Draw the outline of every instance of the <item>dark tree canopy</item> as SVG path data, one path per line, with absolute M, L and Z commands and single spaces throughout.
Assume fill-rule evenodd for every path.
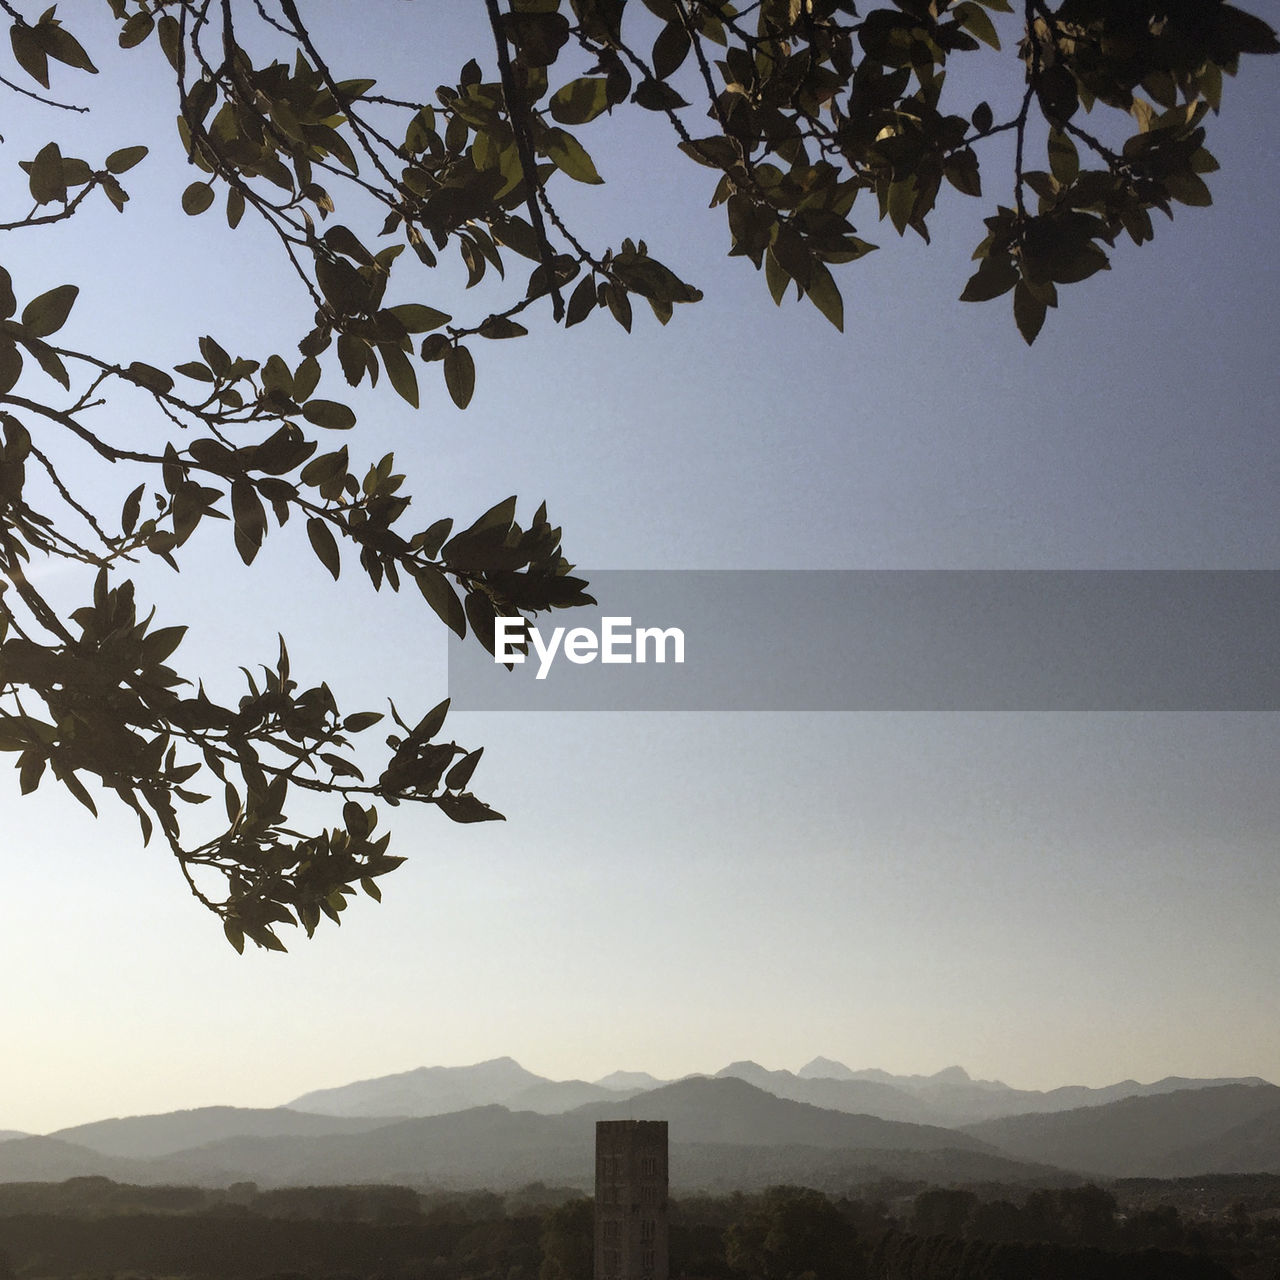
M 673 147 L 708 171 L 708 193 L 727 218 L 731 254 L 751 260 L 776 303 L 793 287 L 839 328 L 844 312 L 834 272 L 873 250 L 853 224 L 877 220 L 926 240 L 942 184 L 992 204 L 963 300 L 1012 296 L 1014 323 L 1030 343 L 1065 287 L 1107 268 L 1118 242 L 1151 240 L 1154 211 L 1210 204 L 1207 128 L 1241 56 L 1280 49 L 1267 23 L 1221 0 L 961 0 L 902 0 L 877 7 L 834 0 L 514 0 L 484 4 L 494 39 L 427 100 L 386 97 L 349 50 L 319 48 L 294 0 L 109 0 L 120 46 L 169 66 L 177 140 L 198 175 L 180 195 L 185 214 L 260 219 L 276 237 L 280 278 L 298 297 L 297 349 L 249 357 L 193 331 L 190 359 L 170 369 L 70 345 L 78 285 L 63 282 L 21 299 L 0 267 L 0 749 L 14 754 L 23 794 L 51 775 L 92 811 L 108 792 L 136 813 L 143 839 L 167 844 L 197 898 L 219 916 L 232 943 L 283 949 L 276 926 L 299 923 L 308 934 L 397 865 L 376 804 L 428 803 L 463 824 L 500 816 L 468 790 L 480 755 L 442 737 L 448 704 L 393 722 L 378 768 L 360 739 L 383 715 L 341 710 L 326 683 L 303 689 L 292 677 L 283 638 L 275 666 L 250 673 L 238 703 L 221 706 L 179 662 L 184 626 L 157 627 L 136 597 L 130 567 L 155 556 L 176 569 L 201 522 L 224 519 L 237 556 L 251 564 L 268 534 L 294 519 L 333 578 L 356 561 L 375 588 L 413 583 L 445 626 L 492 649 L 494 618 L 572 606 L 588 600 L 543 506 L 519 523 L 510 497 L 459 530 L 447 516 L 418 527 L 392 455 L 370 461 L 329 436 L 357 425 L 334 384 L 381 386 L 413 406 L 434 365 L 459 408 L 472 398 L 478 341 L 520 337 L 536 316 L 564 326 L 615 321 L 629 332 L 638 299 L 663 323 L 702 295 L 635 240 L 592 246 L 556 209 L 559 184 L 600 182 L 586 142 L 592 121 L 616 111 L 652 113 L 670 123 Z M 3 215 L 2 230 L 31 235 L 103 198 L 126 213 L 128 173 L 147 156 L 137 144 L 85 159 L 65 155 L 55 138 L 21 161 L 26 204 Z M 12 110 L 56 116 L 95 54 L 58 15 L 4 1 L 14 62 L 0 77 Z M 457 253 L 471 285 L 499 276 L 506 291 L 496 312 L 437 296 L 431 269 Z M 72 482 L 79 452 L 137 474 L 121 511 Z M 85 567 L 86 598 L 70 611 L 52 602 L 32 568 L 52 559 Z M 147 423 L 146 446 L 130 447 L 97 428 L 96 407 L 119 402 Z M 331 798 L 333 827 L 300 832 L 287 816 L 295 789 Z M 947 71 L 978 56 L 994 100 L 956 100 Z M 986 143 L 996 142 L 997 174 L 982 173 Z

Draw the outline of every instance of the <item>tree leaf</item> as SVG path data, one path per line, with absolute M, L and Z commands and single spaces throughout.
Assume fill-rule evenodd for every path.
M 451 790 L 460 791 L 466 788 L 483 754 L 483 748 L 479 748 L 466 754 L 450 768 L 445 778 L 445 785 Z
M 317 557 L 328 570 L 336 581 L 339 577 L 341 567 L 339 548 L 327 521 L 320 517 L 309 517 L 307 524 L 308 538 Z
M 1020 333 L 1028 345 L 1032 344 L 1042 328 L 1047 312 L 1046 303 L 1022 280 L 1018 280 L 1014 293 L 1014 312 L 1015 322 Z
M 588 123 L 609 108 L 608 83 L 606 79 L 598 77 L 583 77 L 568 82 L 552 95 L 549 105 L 552 118 L 563 125 L 578 125 Z
M 552 128 L 547 133 L 543 146 L 545 153 L 561 171 L 580 182 L 588 184 L 602 184 L 603 180 L 598 173 L 593 161 L 577 139 L 562 129 Z
M 460 409 L 465 409 L 470 402 L 474 391 L 475 379 L 475 368 L 473 358 L 467 348 L 459 345 L 451 347 L 444 357 L 443 366 L 447 389 L 456 406 Z
M 1067 186 L 1074 182 L 1079 174 L 1080 168 L 1079 156 L 1076 148 L 1070 137 L 1059 129 L 1050 129 L 1048 139 L 1048 155 L 1051 172 L 1060 184 Z
M 181 203 L 184 212 L 191 216 L 197 215 L 205 211 L 212 205 L 214 198 L 212 184 L 196 182 L 189 185 L 182 194 Z
M 4 394 L 11 390 L 20 377 L 23 365 L 23 360 L 20 350 L 12 341 L 0 340 L 0 395 Z
M 440 619 L 461 638 L 466 635 L 466 625 L 464 607 L 446 576 L 432 565 L 413 565 L 410 570 L 424 598 Z
M 77 39 L 54 18 L 51 9 L 34 28 L 35 38 L 49 56 L 66 65 L 94 74 L 98 71 Z
M 29 172 L 29 186 L 31 194 L 38 204 L 44 204 L 57 202 L 66 203 L 67 194 L 62 155 L 56 142 L 50 142 L 38 152 L 31 164 Z
M 163 371 L 145 363 L 134 361 L 125 370 L 126 375 L 137 384 L 158 394 L 168 394 L 174 388 L 174 380 L 170 375 Z
M 32 27 L 22 22 L 15 22 L 10 29 L 11 46 L 16 60 L 23 69 L 44 88 L 49 89 L 48 66 L 48 58 L 46 52 L 36 39 Z
M 652 50 L 652 65 L 655 76 L 660 80 L 665 80 L 683 64 L 691 49 L 692 43 L 688 33 L 677 16 L 674 21 L 669 22 L 658 35 Z
M 806 294 L 833 326 L 839 331 L 843 332 L 843 301 L 831 273 L 824 264 L 815 262 L 812 267 L 811 280 L 806 290 Z
M 378 349 L 390 382 L 399 396 L 414 408 L 419 408 L 419 389 L 416 373 L 404 351 L 392 343 L 379 343 Z
M 347 406 L 341 403 L 323 399 L 312 399 L 302 406 L 302 413 L 308 422 L 325 429 L 336 430 L 344 430 L 352 428 L 357 421 L 356 414 Z
M 245 564 L 251 564 L 260 549 L 267 530 L 267 520 L 264 508 L 254 485 L 246 479 L 235 479 L 231 488 L 231 499 L 236 548 Z
M 496 820 L 500 821 L 504 820 L 502 815 L 491 808 L 472 794 L 465 792 L 459 795 L 448 793 L 443 794 L 437 798 L 436 803 L 442 812 L 452 821 L 458 823 L 471 823 Z
M 139 163 L 148 153 L 148 148 L 143 145 L 137 145 L 116 150 L 108 155 L 104 163 L 107 170 L 112 173 L 117 175 L 127 171 Z
M 434 308 L 421 304 L 401 304 L 387 309 L 390 314 L 395 317 L 408 333 L 413 334 L 428 332 L 448 323 L 452 317 L 448 314 Z
M 1018 270 L 1008 258 L 991 256 L 983 259 L 974 275 L 970 278 L 960 296 L 960 300 L 970 302 L 986 301 L 1002 295 L 1015 287 L 1019 281 Z

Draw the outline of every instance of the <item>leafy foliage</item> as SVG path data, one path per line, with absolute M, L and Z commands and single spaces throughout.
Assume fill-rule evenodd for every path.
M 567 226 L 550 197 L 555 183 L 600 184 L 603 174 L 578 132 L 623 107 L 666 118 L 685 157 L 710 170 L 734 254 L 762 269 L 775 302 L 792 286 L 840 328 L 844 306 L 833 270 L 872 252 L 850 220 L 860 195 L 882 222 L 926 239 L 944 182 L 971 199 L 984 194 L 979 149 L 1004 134 L 1015 143 L 1008 204 L 995 207 L 962 298 L 979 302 L 1011 293 L 1016 326 L 1032 342 L 1063 287 L 1106 269 L 1121 234 L 1140 246 L 1153 237 L 1151 211 L 1209 204 L 1207 123 L 1241 55 L 1280 49 L 1269 25 L 1222 0 L 1024 0 L 907 0 L 868 10 L 840 0 L 631 0 L 486 0 L 497 49 L 496 76 L 472 60 L 429 101 L 386 98 L 368 77 L 338 79 L 292 0 L 109 0 L 121 47 L 165 60 L 173 76 L 180 144 L 198 175 L 176 200 L 191 218 L 220 211 L 233 229 L 250 213 L 271 230 L 310 313 L 294 352 L 250 359 L 203 335 L 171 371 L 138 358 L 125 365 L 61 343 L 79 292 L 65 282 L 21 302 L 0 266 L 0 749 L 13 754 L 24 794 L 51 776 L 96 813 L 95 794 L 111 793 L 136 814 L 145 841 L 159 835 L 233 944 L 282 949 L 277 926 L 299 923 L 308 934 L 396 865 L 374 801 L 430 803 L 458 823 L 499 817 L 467 789 L 480 755 L 442 738 L 446 703 L 410 724 L 397 715 L 376 777 L 357 741 L 382 715 L 341 711 L 326 683 L 304 688 L 292 677 L 283 639 L 275 665 L 245 673 L 246 693 L 224 707 L 172 664 L 185 632 L 141 614 L 126 566 L 152 556 L 176 568 L 198 527 L 220 519 L 245 564 L 295 515 L 317 559 L 336 580 L 355 563 L 375 588 L 412 582 L 445 626 L 492 649 L 494 616 L 569 607 L 588 600 L 543 506 L 522 526 L 510 497 L 455 534 L 450 518 L 409 526 L 410 498 L 391 454 L 364 465 L 324 437 L 356 427 L 356 413 L 320 383 L 387 384 L 414 407 L 432 365 L 459 408 L 471 402 L 481 347 L 528 332 L 521 318 L 545 298 L 566 328 L 605 313 L 629 332 L 639 298 L 661 323 L 702 296 L 636 238 L 593 250 Z M 130 198 L 121 181 L 147 154 L 128 144 L 93 162 L 68 156 L 51 140 L 21 165 L 32 208 L 0 229 L 24 232 L 71 218 L 98 192 L 121 212 Z M 48 106 L 52 66 L 96 74 L 93 58 L 52 9 L 33 18 L 0 0 L 11 21 L 11 91 Z M 951 104 L 946 79 L 951 59 L 1009 47 L 1011 109 L 1000 119 L 990 102 Z M 431 272 L 447 252 L 460 255 L 469 288 L 497 276 L 514 296 L 501 310 L 461 320 L 430 293 Z M 75 450 L 136 470 L 140 480 L 116 515 L 63 481 Z M 151 448 L 127 448 L 90 427 L 88 410 L 113 397 L 151 412 Z M 51 604 L 30 564 L 52 557 L 92 568 L 91 598 L 68 613 Z M 297 789 L 331 798 L 334 826 L 297 832 L 285 812 Z M 386 303 L 392 277 L 418 292 L 411 302 Z M 226 823 L 198 809 L 220 793 Z

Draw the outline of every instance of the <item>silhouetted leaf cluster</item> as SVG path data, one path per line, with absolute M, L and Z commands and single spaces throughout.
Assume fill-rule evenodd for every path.
M 872 251 L 851 222 L 856 207 L 927 240 L 943 183 L 974 199 L 992 185 L 979 160 L 988 139 L 1011 134 L 1016 156 L 961 297 L 978 302 L 1010 293 L 1018 330 L 1032 342 L 1061 290 L 1107 268 L 1117 240 L 1150 241 L 1153 211 L 1209 204 L 1207 125 L 1241 56 L 1280 48 L 1268 24 L 1223 0 L 1026 0 L 906 0 L 876 8 L 835 0 L 764 0 L 739 8 L 723 0 L 519 0 L 489 7 L 499 52 L 496 76 L 472 59 L 428 98 L 391 99 L 366 75 L 338 75 L 293 1 L 109 0 L 120 46 L 165 60 L 173 81 L 180 146 L 197 175 L 174 200 L 192 218 L 219 206 L 232 229 L 250 213 L 269 229 L 308 309 L 294 352 L 244 357 L 205 334 L 172 370 L 61 345 L 80 290 L 63 282 L 20 301 L 0 266 L 0 749 L 13 754 L 24 794 L 52 776 L 92 811 L 107 792 L 135 811 L 145 841 L 159 835 L 233 944 L 282 949 L 278 926 L 299 923 L 308 934 L 397 865 L 374 803 L 427 802 L 458 823 L 499 816 L 467 789 L 480 755 L 442 738 L 444 707 L 391 734 L 381 766 L 357 742 L 380 714 L 342 711 L 327 684 L 294 681 L 283 642 L 275 665 L 244 670 L 246 692 L 233 706 L 217 702 L 177 658 L 185 630 L 138 606 L 127 566 L 154 556 L 175 568 L 200 527 L 221 521 L 245 565 L 292 519 L 333 579 L 356 563 L 375 589 L 412 581 L 441 622 L 492 650 L 495 616 L 567 607 L 589 600 L 543 507 L 522 527 L 510 497 L 455 534 L 450 518 L 416 521 L 393 455 L 357 462 L 358 442 L 333 446 L 329 436 L 356 427 L 356 413 L 321 380 L 390 388 L 415 408 L 431 367 L 458 408 L 473 399 L 480 349 L 523 334 L 540 299 L 567 328 L 604 313 L 630 332 L 637 298 L 663 323 L 702 295 L 636 237 L 593 249 L 566 224 L 552 199 L 559 182 L 597 186 L 607 174 L 581 135 L 610 112 L 635 109 L 665 118 L 683 155 L 712 172 L 711 204 L 725 210 L 731 252 L 762 270 L 775 302 L 792 286 L 840 328 L 845 308 L 833 271 Z M 22 233 L 72 218 L 97 191 L 121 212 L 130 200 L 121 179 L 146 158 L 146 147 L 125 144 L 99 160 L 67 156 L 53 139 L 21 164 L 31 208 L 0 227 Z M 52 72 L 97 73 L 93 58 L 53 8 L 28 15 L 6 2 L 14 67 L 1 80 L 23 109 L 79 108 L 49 96 Z M 954 103 L 946 77 L 952 59 L 1006 49 L 1012 115 L 984 101 Z M 432 291 L 432 270 L 446 254 L 460 257 L 470 288 L 486 280 L 508 286 L 502 308 L 465 319 Z M 118 515 L 69 483 L 77 451 L 139 474 Z M 65 612 L 41 589 L 39 568 L 52 559 L 93 568 L 92 598 Z M 147 447 L 128 447 L 98 426 L 92 410 L 108 401 L 148 420 Z M 299 789 L 331 799 L 333 825 L 299 832 L 287 816 Z

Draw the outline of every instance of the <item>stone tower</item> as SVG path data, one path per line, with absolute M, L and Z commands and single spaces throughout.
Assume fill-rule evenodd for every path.
M 667 1203 L 668 1181 L 668 1129 L 666 1121 L 597 1121 L 596 1142 L 594 1280 L 668 1280 L 669 1268 Z

